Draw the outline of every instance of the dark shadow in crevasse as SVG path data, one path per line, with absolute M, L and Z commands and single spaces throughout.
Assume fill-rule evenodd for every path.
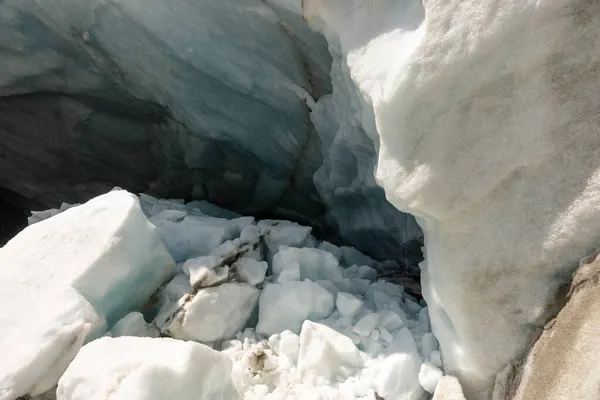
M 5 245 L 9 240 L 27 226 L 27 221 L 28 211 L 13 205 L 16 204 L 23 204 L 18 198 L 20 196 L 4 188 L 0 188 L 0 247 Z

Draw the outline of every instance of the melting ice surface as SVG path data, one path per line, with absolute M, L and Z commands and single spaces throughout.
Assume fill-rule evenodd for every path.
M 212 399 L 421 399 L 434 392 L 441 375 L 442 362 L 437 342 L 431 332 L 427 308 L 398 285 L 377 278 L 384 266 L 350 247 L 341 247 L 315 239 L 310 228 L 286 221 L 262 220 L 240 216 L 207 203 L 157 199 L 143 194 L 140 199 L 141 208 L 160 233 L 178 266 L 178 273 L 161 287 L 142 309 L 128 314 L 110 328 L 105 337 L 85 345 L 58 382 L 57 398 L 67 400 L 88 400 L 103 393 L 116 393 L 117 398 L 158 399 L 174 393 L 157 394 L 158 386 L 176 386 L 177 398 Z M 72 207 L 65 204 L 61 209 L 35 213 L 29 221 L 34 224 Z M 210 373 L 211 379 L 193 380 L 194 371 L 203 376 Z M 149 393 L 148 386 L 156 387 Z

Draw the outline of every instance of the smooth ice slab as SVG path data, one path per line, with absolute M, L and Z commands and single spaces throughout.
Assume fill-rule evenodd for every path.
M 136 197 L 124 191 L 113 191 L 44 221 L 29 226 L 0 250 L 0 353 L 4 355 L 0 367 L 0 400 L 12 400 L 26 394 L 38 394 L 52 388 L 89 334 L 99 335 L 130 311 L 141 307 L 157 288 L 175 272 L 175 265 L 154 226 L 150 224 L 142 212 Z
M 232 383 L 231 376 L 232 363 L 226 355 L 199 343 L 182 341 L 166 338 L 145 338 L 122 337 L 118 338 L 104 338 L 94 341 L 83 347 L 60 380 L 57 389 L 57 400 L 172 400 L 235 400 L 240 398 Z
M 232 220 L 188 214 L 184 211 L 176 210 L 165 210 L 150 218 L 150 221 L 158 227 L 168 247 L 176 262 L 183 261 L 190 258 L 208 255 L 214 249 L 226 241 L 239 235 L 243 226 L 252 223 L 252 218 L 241 218 Z
M 266 285 L 259 299 L 259 321 L 256 329 L 259 334 L 269 335 L 289 330 L 299 334 L 304 319 L 321 319 L 330 315 L 334 308 L 334 299 L 331 293 L 316 283 L 308 281 L 303 282 L 290 282 L 271 284 Z
M 324 250 L 312 248 L 300 248 L 281 246 L 279 250 L 273 258 L 273 272 L 279 281 L 294 281 L 308 279 L 313 281 L 322 280 L 329 280 L 333 281 L 342 280 L 344 277 L 343 271 L 334 255 Z

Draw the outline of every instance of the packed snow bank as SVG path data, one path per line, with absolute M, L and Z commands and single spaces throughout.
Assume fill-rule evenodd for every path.
M 232 363 L 227 356 L 204 345 L 193 342 L 187 342 L 166 338 L 150 338 L 122 337 L 120 338 L 103 338 L 92 342 L 83 347 L 59 381 L 57 391 L 57 400 L 104 400 L 109 398 L 116 400 L 233 400 L 241 398 L 232 384 L 231 375 Z
M 163 282 L 175 272 L 175 264 L 167 251 L 157 230 L 148 221 L 142 212 L 136 197 L 124 191 L 113 191 L 25 229 L 0 250 L 0 352 L 4 355 L 0 364 L 0 400 L 12 400 L 27 394 L 35 395 L 52 388 L 86 339 L 99 335 L 130 311 L 141 307 Z
M 429 305 L 434 332 L 440 341 L 447 371 L 458 375 L 470 397 L 487 398 L 495 374 L 522 352 L 531 335 L 547 317 L 547 304 L 577 265 L 578 258 L 590 251 L 600 238 L 600 117 L 598 113 L 600 21 L 597 2 L 577 2 L 562 0 L 483 2 L 476 0 L 441 0 L 419 1 L 304 0 L 304 17 L 322 32 L 344 58 L 348 78 L 354 82 L 368 105 L 362 112 L 374 116 L 380 141 L 377 177 L 391 203 L 399 209 L 417 216 L 425 233 L 427 263 L 423 265 L 423 293 Z

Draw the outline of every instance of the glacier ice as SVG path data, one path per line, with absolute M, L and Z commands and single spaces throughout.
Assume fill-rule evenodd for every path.
M 53 387 L 84 342 L 100 335 L 130 311 L 141 308 L 158 287 L 175 273 L 175 265 L 155 227 L 150 224 L 142 212 L 136 197 L 124 191 L 114 191 L 96 198 L 44 221 L 29 226 L 0 249 L 0 318 L 0 350 L 4 356 L 0 366 L 0 400 L 12 400 L 27 394 L 40 394 Z
M 22 197 L 20 205 L 27 208 L 57 207 L 63 202 L 80 203 L 117 185 L 132 191 L 191 200 L 209 216 L 223 216 L 219 207 L 207 205 L 204 199 L 235 211 L 263 217 L 277 215 L 315 226 L 319 231 L 359 248 L 380 259 L 393 259 L 415 265 L 421 258 L 419 244 L 421 234 L 413 218 L 396 211 L 372 178 L 377 146 L 353 116 L 355 109 L 345 103 L 343 82 L 332 82 L 330 71 L 341 63 L 331 55 L 326 40 L 308 28 L 301 15 L 301 1 L 210 0 L 176 3 L 165 0 L 88 1 L 84 3 L 73 0 L 4 0 L 0 6 L 0 145 L 0 183 Z
M 343 59 L 345 79 L 353 81 L 363 99 L 358 114 L 375 121 L 369 134 L 378 136 L 378 158 L 375 175 L 393 206 L 416 216 L 425 234 L 425 261 L 422 265 L 422 285 L 434 333 L 439 338 L 445 371 L 457 375 L 470 398 L 488 398 L 495 374 L 524 351 L 536 329 L 541 328 L 552 311 L 550 306 L 559 287 L 569 279 L 581 256 L 589 253 L 600 240 L 600 140 L 597 90 L 599 81 L 598 58 L 600 15 L 596 2 L 544 1 L 481 2 L 477 0 L 379 1 L 305 0 L 304 17 L 327 38 Z

